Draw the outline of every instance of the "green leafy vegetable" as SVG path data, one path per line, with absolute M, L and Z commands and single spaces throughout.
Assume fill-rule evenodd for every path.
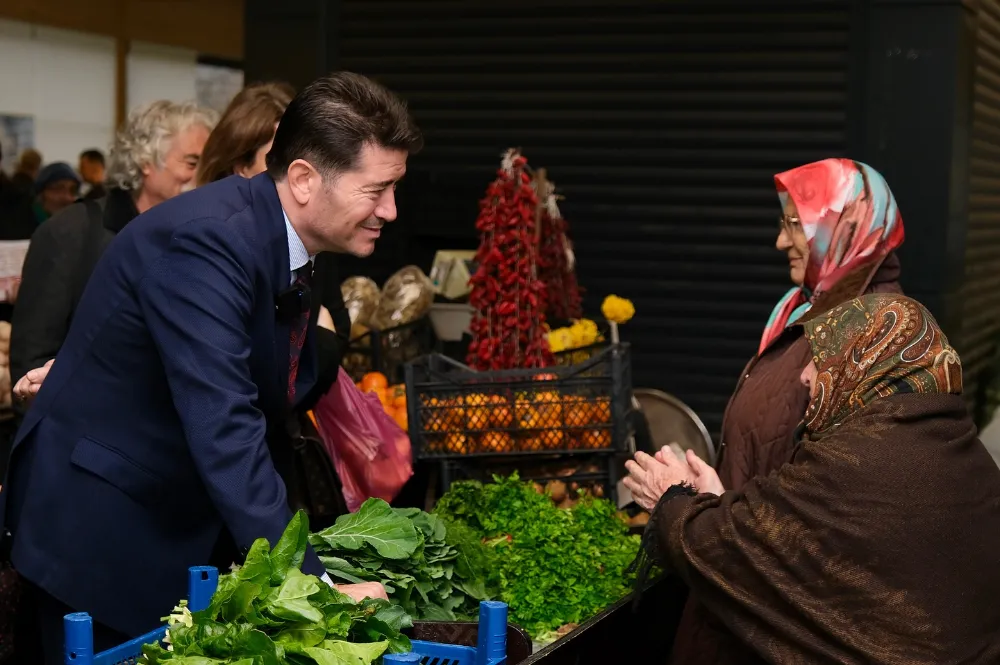
M 367 547 L 373 549 L 378 555 L 387 559 L 403 559 L 409 557 L 419 547 L 420 543 L 414 523 L 402 514 L 394 511 L 384 500 L 368 500 L 361 507 L 358 512 L 340 517 L 333 526 L 317 534 L 319 540 L 333 550 L 360 551 Z M 317 545 L 317 537 L 313 536 L 313 545 Z
M 244 565 L 221 577 L 208 609 L 192 613 L 183 600 L 166 620 L 168 624 L 168 648 L 157 644 L 143 646 L 142 665 L 370 665 L 387 652 L 404 652 L 410 650 L 410 641 L 399 631 L 412 625 L 411 618 L 401 609 L 383 600 L 367 599 L 358 604 L 318 578 L 301 572 L 308 539 L 308 524 L 304 513 L 300 512 L 291 521 L 278 543 L 271 550 L 265 538 L 256 541 L 249 552 Z M 371 537 L 382 544 L 400 540 L 372 530 Z
M 368 499 L 356 514 L 343 516 L 330 528 L 310 536 L 310 542 L 319 554 L 328 572 L 333 578 L 347 582 L 379 581 L 384 584 L 391 600 L 416 620 L 452 621 L 473 619 L 478 616 L 479 601 L 497 596 L 496 578 L 491 573 L 490 553 L 473 530 L 462 524 L 450 524 L 439 517 L 414 508 L 394 509 L 381 499 Z
M 537 492 L 531 484 L 520 481 L 516 475 L 509 478 L 496 478 L 493 484 L 470 482 L 455 483 L 437 504 L 434 514 L 448 521 L 449 534 L 456 528 L 452 524 L 462 524 L 491 546 L 493 564 L 500 579 L 501 599 L 509 605 L 510 619 L 537 638 L 568 624 L 580 623 L 621 599 L 631 591 L 632 579 L 624 572 L 639 551 L 640 537 L 628 535 L 628 526 L 617 516 L 613 503 L 585 496 L 570 510 L 557 508 L 549 497 Z

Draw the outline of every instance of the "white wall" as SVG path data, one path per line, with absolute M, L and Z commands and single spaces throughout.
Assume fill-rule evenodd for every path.
M 40 150 L 46 162 L 65 161 L 76 167 L 79 151 L 93 147 L 106 148 L 112 136 L 114 119 L 115 81 L 115 45 L 111 38 L 55 29 L 0 19 L 0 115 L 8 114 L 33 116 L 35 120 L 34 146 Z M 4 165 L 10 162 L 5 154 Z
M 132 42 L 127 61 L 127 81 L 128 89 L 127 102 L 128 108 L 132 109 L 139 105 L 162 99 L 178 102 L 196 100 L 196 75 L 197 53 L 192 50 L 156 45 L 139 42 Z
M 0 115 L 32 116 L 34 120 L 34 147 L 41 151 L 45 162 L 65 161 L 75 168 L 80 151 L 95 147 L 106 152 L 113 138 L 115 115 L 115 44 L 112 38 L 0 19 Z M 127 60 L 128 108 L 159 99 L 184 101 L 196 99 L 196 52 L 189 50 L 137 42 L 132 44 Z M 16 156 L 4 136 L 4 166 L 8 171 Z

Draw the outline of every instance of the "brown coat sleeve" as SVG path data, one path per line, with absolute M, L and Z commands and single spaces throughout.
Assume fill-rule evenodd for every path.
M 941 533 L 915 528 L 896 539 L 885 537 L 886 531 L 905 523 L 910 487 L 895 461 L 865 452 L 875 444 L 854 432 L 803 445 L 794 461 L 768 476 L 754 478 L 740 491 L 715 495 L 680 496 L 662 501 L 651 518 L 646 550 L 656 562 L 681 576 L 698 599 L 743 641 L 772 663 L 943 663 L 939 622 L 919 594 L 910 593 L 922 582 L 908 574 L 897 574 L 909 563 L 923 563 L 924 539 L 937 537 Z

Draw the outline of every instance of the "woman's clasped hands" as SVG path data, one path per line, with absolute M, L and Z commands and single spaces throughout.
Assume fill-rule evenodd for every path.
M 716 471 L 689 449 L 682 459 L 669 446 L 665 446 L 653 456 L 640 451 L 636 453 L 634 460 L 626 461 L 626 468 L 629 474 L 623 482 L 631 493 L 634 501 L 645 510 L 652 511 L 669 488 L 676 485 L 686 484 L 692 486 L 697 492 L 721 495 L 724 489 Z

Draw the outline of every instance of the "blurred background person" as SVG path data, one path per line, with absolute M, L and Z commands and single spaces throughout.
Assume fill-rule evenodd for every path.
M 15 187 L 19 188 L 24 194 L 31 195 L 35 181 L 41 168 L 43 159 L 41 153 L 34 149 L 26 149 L 20 154 L 12 176 L 11 180 Z
M 197 175 L 198 186 L 210 183 L 235 174 L 248 178 L 266 170 L 265 157 L 271 146 L 278 122 L 296 92 L 288 83 L 258 83 L 245 87 L 233 98 L 206 142 Z
M 0 241 L 29 239 L 36 227 L 31 207 L 31 197 L 0 169 Z M 8 304 L 2 303 L 0 307 L 0 320 L 10 321 L 10 314 L 7 310 Z M 0 147 L 0 161 L 3 157 L 2 147 Z
M 48 219 L 53 215 L 73 204 L 78 198 L 81 181 L 75 171 L 66 162 L 54 162 L 43 167 L 39 172 L 34 185 L 35 199 L 33 208 L 36 222 L 40 224 Z
M 95 265 L 114 236 L 139 214 L 193 186 L 195 176 L 204 145 L 217 119 L 217 113 L 192 103 L 157 101 L 133 111 L 117 135 L 111 150 L 107 178 L 110 190 L 103 199 L 74 203 L 39 227 L 33 236 L 22 272 L 22 280 L 13 317 L 10 356 L 11 376 L 15 384 L 31 370 L 43 368 L 58 353 L 67 333 L 78 303 Z
M 105 185 L 105 156 L 100 150 L 90 149 L 82 152 L 79 157 L 79 165 L 78 170 L 86 190 L 83 195 L 83 200 L 94 200 L 102 198 L 108 194 Z

